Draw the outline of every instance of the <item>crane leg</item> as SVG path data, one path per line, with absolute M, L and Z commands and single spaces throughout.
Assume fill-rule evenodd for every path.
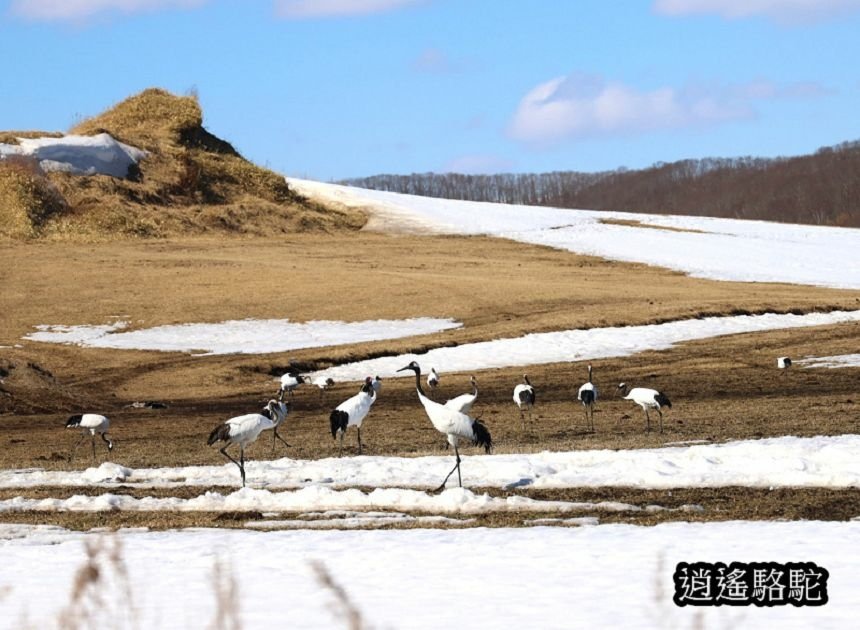
M 95 440 L 95 436 L 94 432 L 91 436 L 92 450 L 93 459 L 94 463 L 96 461 Z
M 521 420 L 522 430 L 524 431 L 525 429 L 524 414 L 522 409 L 520 407 Z
M 72 460 L 75 453 L 79 447 L 83 442 L 84 441 L 86 436 L 86 432 L 83 432 L 80 439 L 73 448 L 69 456 L 69 462 L 70 464 Z
M 662 411 L 658 408 L 657 410 L 659 415 L 659 419 L 660 431 L 661 435 L 663 432 Z
M 242 463 L 234 459 L 231 455 L 226 452 L 226 450 L 230 445 L 228 444 L 219 451 L 238 467 L 242 476 L 243 486 L 244 487 L 245 480 L 244 465 L 243 448 L 241 454 Z
M 462 484 L 460 472 L 460 458 L 457 446 L 455 446 L 455 453 L 456 461 L 455 465 L 447 475 L 442 483 L 434 492 L 440 492 L 444 489 L 447 482 L 455 470 L 458 472 L 458 478 L 461 488 Z
M 273 436 L 272 455 L 274 455 L 275 449 L 275 443 L 276 439 L 281 441 L 286 447 L 291 447 L 279 434 L 276 426 L 273 431 Z
M 646 430 L 648 431 L 652 430 L 650 428 L 650 417 L 647 408 L 645 409 L 646 417 Z
M 245 487 L 246 479 L 244 464 L 245 460 L 244 459 L 244 448 L 240 444 L 240 468 L 243 488 Z
M 360 427 L 357 427 L 358 447 L 358 454 L 361 455 L 362 453 L 362 445 L 360 431 Z

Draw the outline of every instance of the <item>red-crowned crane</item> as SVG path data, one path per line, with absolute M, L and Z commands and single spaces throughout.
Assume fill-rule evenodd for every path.
M 254 442 L 263 430 L 274 428 L 276 415 L 275 406 L 270 402 L 260 414 L 248 414 L 231 418 L 216 427 L 209 435 L 207 443 L 210 447 L 217 442 L 226 442 L 225 446 L 219 451 L 239 468 L 242 480 L 242 486 L 245 487 L 244 448 Z M 233 457 L 226 452 L 227 447 L 237 443 L 240 448 L 240 460 L 236 461 Z
M 295 372 L 289 372 L 281 376 L 280 380 L 281 384 L 278 394 L 278 400 L 283 400 L 284 393 L 292 397 L 294 389 L 303 383 L 307 382 L 307 378 Z
M 647 429 L 650 432 L 650 418 L 648 410 L 653 409 L 658 412 L 660 420 L 660 432 L 663 433 L 662 413 L 661 408 L 666 407 L 671 408 L 672 404 L 668 397 L 656 390 L 648 388 L 637 387 L 632 389 L 625 383 L 620 383 L 618 387 L 619 394 L 626 400 L 630 400 L 641 406 L 646 415 Z
M 109 429 L 110 422 L 107 417 L 97 414 L 87 413 L 83 414 L 72 415 L 68 418 L 65 424 L 66 428 L 78 428 L 82 429 L 82 436 L 73 449 L 69 456 L 69 462 L 71 462 L 77 449 L 84 440 L 88 434 L 91 436 L 93 460 L 96 460 L 95 441 L 95 435 L 99 434 L 104 442 L 107 444 L 108 452 L 112 452 L 113 442 L 106 436 Z
M 465 414 L 469 413 L 478 396 L 477 382 L 474 376 L 470 376 L 470 383 L 472 387 L 472 392 L 460 395 L 445 402 L 445 406 Z
M 492 440 L 488 429 L 479 421 L 465 414 L 429 399 L 422 390 L 421 381 L 421 369 L 417 362 L 413 361 L 397 372 L 410 370 L 415 373 L 418 398 L 435 429 L 446 436 L 449 444 L 454 447 L 456 463 L 436 491 L 441 491 L 455 470 L 457 471 L 459 486 L 463 487 L 460 468 L 461 460 L 459 453 L 458 446 L 461 439 L 468 440 L 477 446 L 482 446 L 488 454 L 492 448 Z
M 362 444 L 360 434 L 361 425 L 376 399 L 376 392 L 373 387 L 373 379 L 368 376 L 358 393 L 337 406 L 330 414 L 330 421 L 332 437 L 336 439 L 339 432 L 341 449 L 343 448 L 343 438 L 348 426 L 353 426 L 357 427 L 358 455 L 362 454 Z
M 588 381 L 581 386 L 578 391 L 577 398 L 582 404 L 584 408 L 587 424 L 591 432 L 594 432 L 594 424 L 593 420 L 594 404 L 598 397 L 598 391 L 596 387 L 593 383 L 593 376 L 592 365 L 588 364 Z
M 320 401 L 322 401 L 324 392 L 328 389 L 334 386 L 335 383 L 333 379 L 329 377 L 328 378 L 318 377 L 312 381 L 312 384 L 316 386 L 319 390 L 320 396 Z
M 290 401 L 279 401 L 271 399 L 263 409 L 264 412 L 268 410 L 272 413 L 273 428 L 272 454 L 274 457 L 276 440 L 280 440 L 287 448 L 292 447 L 278 433 L 279 426 L 283 423 L 290 411 Z
M 434 367 L 431 367 L 431 371 L 427 376 L 427 383 L 431 390 L 435 390 L 439 383 L 440 382 L 440 378 Z
M 514 388 L 513 395 L 513 399 L 520 411 L 522 428 L 525 429 L 524 415 L 523 411 L 524 407 L 528 411 L 530 422 L 532 421 L 532 409 L 535 403 L 536 397 L 534 388 L 531 384 L 527 375 L 523 374 L 524 383 L 518 385 Z

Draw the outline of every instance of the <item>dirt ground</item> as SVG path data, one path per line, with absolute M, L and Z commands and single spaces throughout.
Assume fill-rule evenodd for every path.
M 224 457 L 204 444 L 210 430 L 228 417 L 256 410 L 277 391 L 276 377 L 291 364 L 307 369 L 384 354 L 560 329 L 659 322 L 703 315 L 769 311 L 786 312 L 860 308 L 860 292 L 771 284 L 726 283 L 694 279 L 670 271 L 591 258 L 545 248 L 480 237 L 400 236 L 363 233 L 342 236 L 302 235 L 273 239 L 200 239 L 92 244 L 0 244 L 0 347 L 0 369 L 0 468 L 70 469 L 92 463 L 84 447 L 72 465 L 66 459 L 77 434 L 62 428 L 69 413 L 91 411 L 109 415 L 116 444 L 111 460 L 132 467 L 220 464 Z M 584 362 L 477 371 L 479 398 L 472 411 L 491 429 L 497 453 L 579 449 L 655 447 L 685 440 L 719 441 L 786 435 L 833 435 L 860 432 L 860 368 L 776 370 L 776 357 L 849 353 L 860 350 L 860 323 L 713 338 L 625 358 L 592 361 L 600 394 L 595 432 L 588 434 L 576 391 L 587 375 Z M 187 354 L 89 349 L 22 341 L 39 324 L 104 324 L 119 316 L 138 326 L 248 318 L 333 319 L 352 321 L 377 318 L 450 317 L 463 322 L 464 328 L 416 338 L 263 355 L 191 356 Z M 388 379 L 361 433 L 368 455 L 443 454 L 444 439 L 432 428 L 416 399 L 412 379 Z M 294 448 L 277 453 L 299 459 L 330 457 L 340 453 L 327 428 L 330 409 L 358 390 L 355 383 L 339 383 L 321 396 L 314 386 L 299 387 L 284 433 Z M 664 415 L 664 432 L 647 431 L 641 409 L 612 395 L 620 381 L 663 390 L 674 404 Z M 804 509 L 837 516 L 851 512 L 827 506 L 857 504 L 860 492 L 797 491 L 789 496 L 786 518 L 804 518 Z M 705 517 L 738 518 L 753 490 L 733 489 L 734 508 L 716 512 L 714 491 L 685 490 L 685 502 L 703 504 Z M 534 419 L 523 428 L 511 395 L 525 370 L 538 391 Z M 443 400 L 469 391 L 468 374 L 444 373 L 436 398 Z M 782 501 L 768 495 L 762 499 L 762 518 L 777 517 Z M 251 458 L 269 458 L 270 442 L 263 438 L 247 452 Z M 126 406 L 140 400 L 165 401 L 167 409 L 136 409 Z M 349 432 L 344 456 L 354 453 L 355 435 Z M 626 495 L 615 488 L 612 501 Z M 90 516 L 114 522 L 115 516 Z M 4 521 L 28 516 L 4 515 Z

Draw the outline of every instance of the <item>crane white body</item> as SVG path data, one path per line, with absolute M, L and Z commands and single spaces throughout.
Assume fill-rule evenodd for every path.
M 671 401 L 663 394 L 657 390 L 639 387 L 629 389 L 625 383 L 621 383 L 618 388 L 624 394 L 623 399 L 632 401 L 637 404 L 642 408 L 646 415 L 647 428 L 650 432 L 650 419 L 649 410 L 656 410 L 660 418 L 660 432 L 663 432 L 661 408 L 665 406 L 671 408 Z
M 460 395 L 449 400 L 444 403 L 444 406 L 458 411 L 465 414 L 469 413 L 477 398 L 478 394 L 476 379 L 473 375 L 470 379 L 470 382 L 473 388 L 473 392 Z
M 110 425 L 110 420 L 104 415 L 89 413 L 72 415 L 66 421 L 65 428 L 78 428 L 82 430 L 81 438 L 74 447 L 69 456 L 69 461 L 71 462 L 76 451 L 87 435 L 91 436 L 93 459 L 96 460 L 95 445 L 95 436 L 98 434 L 107 445 L 109 454 L 113 447 L 113 443 L 107 435 Z
M 458 450 L 460 440 L 470 440 L 474 445 L 483 446 L 488 454 L 492 447 L 492 441 L 489 431 L 482 423 L 459 411 L 429 399 L 424 393 L 421 387 L 420 373 L 420 366 L 413 360 L 409 365 L 397 371 L 413 370 L 416 377 L 416 388 L 419 400 L 424 408 L 426 414 L 436 430 L 445 435 L 449 444 L 454 447 L 456 463 L 437 490 L 442 490 L 453 472 L 457 471 L 459 484 L 462 488 L 460 469 L 461 460 Z
M 270 402 L 261 414 L 253 413 L 231 418 L 216 427 L 210 434 L 207 442 L 210 446 L 220 441 L 227 443 L 219 450 L 222 454 L 239 467 L 241 475 L 243 488 L 245 484 L 244 449 L 256 440 L 263 431 L 276 426 L 275 418 L 277 413 L 274 409 L 275 400 Z M 227 447 L 237 443 L 240 448 L 240 461 L 236 460 L 226 452 Z
M 363 421 L 367 416 L 377 397 L 376 392 L 373 387 L 373 381 L 368 377 L 358 393 L 340 404 L 332 411 L 330 418 L 332 437 L 336 439 L 339 434 L 342 448 L 344 435 L 349 426 L 357 427 L 358 453 L 361 454 L 362 448 L 360 429 Z
M 293 396 L 293 390 L 301 384 L 306 382 L 306 378 L 294 372 L 289 372 L 281 376 L 280 381 L 280 388 L 278 394 L 278 399 L 282 401 L 285 392 L 288 396 Z

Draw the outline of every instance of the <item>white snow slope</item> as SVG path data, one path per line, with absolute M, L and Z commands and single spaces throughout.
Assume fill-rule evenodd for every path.
M 213 566 L 220 559 L 236 577 L 241 626 L 250 630 L 269 628 L 331 629 L 348 627 L 338 610 L 332 593 L 320 586 L 310 563 L 319 560 L 356 605 L 369 626 L 394 629 L 477 628 L 786 628 L 855 628 L 860 610 L 860 554 L 852 552 L 860 535 L 860 522 L 723 522 L 704 524 L 677 522 L 650 527 L 611 525 L 565 528 L 530 527 L 517 529 L 421 529 L 394 531 L 262 531 L 201 529 L 157 532 L 126 531 L 107 541 L 105 552 L 96 556 L 106 585 L 98 592 L 105 606 L 81 627 L 142 628 L 197 628 L 217 626 Z M 0 526 L 0 628 L 55 627 L 60 610 L 68 601 L 74 574 L 86 558 L 83 541 L 93 542 L 97 535 L 74 533 L 54 527 Z M 811 561 L 831 572 L 828 584 L 829 603 L 822 607 L 678 608 L 672 603 L 674 566 L 680 561 Z M 119 541 L 132 597 L 122 587 L 122 574 L 102 559 Z
M 678 270 L 696 277 L 724 280 L 759 282 L 783 282 L 860 290 L 860 230 L 852 229 L 713 218 L 562 209 L 450 200 L 389 193 L 288 178 L 288 183 L 302 194 L 365 209 L 383 220 L 383 226 L 397 226 L 414 231 L 460 234 L 485 234 L 617 260 L 642 263 Z M 676 230 L 600 223 L 602 219 L 624 219 Z
M 18 145 L 0 144 L 0 159 L 16 155 L 35 158 L 44 171 L 63 171 L 83 175 L 103 174 L 125 179 L 129 167 L 147 155 L 145 151 L 117 141 L 106 132 L 93 136 L 68 135 L 58 138 L 47 137 L 39 138 L 20 138 Z

